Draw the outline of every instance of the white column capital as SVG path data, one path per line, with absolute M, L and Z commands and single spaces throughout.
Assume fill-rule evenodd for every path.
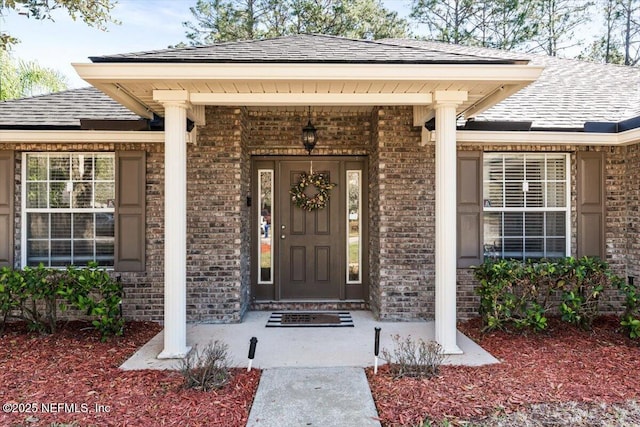
M 190 93 L 185 90 L 153 90 L 153 98 L 154 100 L 163 104 L 168 103 L 185 103 L 185 104 L 190 102 Z
M 464 102 L 468 100 L 468 91 L 444 91 L 435 91 L 433 98 L 435 108 L 446 106 L 457 106 Z

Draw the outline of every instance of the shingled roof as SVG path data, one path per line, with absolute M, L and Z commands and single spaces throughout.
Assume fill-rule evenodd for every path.
M 176 63 L 338 63 L 361 64 L 377 63 L 400 64 L 508 64 L 519 63 L 518 58 L 508 58 L 453 52 L 442 48 L 432 49 L 421 46 L 382 43 L 378 41 L 362 40 L 316 34 L 312 35 L 300 34 L 269 39 L 219 43 L 207 46 L 188 47 L 93 57 L 89 58 L 95 63 L 115 62 Z
M 417 40 L 393 39 L 375 41 L 355 40 L 338 37 L 314 35 L 297 35 L 266 40 L 223 43 L 210 46 L 173 49 L 90 58 L 95 62 L 231 62 L 266 63 L 270 62 L 299 63 L 354 63 L 477 64 L 481 63 L 496 64 L 522 63 L 528 60 L 531 65 L 543 65 L 545 69 L 537 81 L 476 117 L 476 120 L 497 121 L 531 121 L 536 129 L 582 129 L 585 122 L 617 122 L 640 115 L 640 68 L 596 63 L 491 49 Z M 18 100 L 0 102 L 0 128 L 79 127 L 82 119 L 137 120 L 138 116 L 94 88 L 85 88 Z
M 80 128 L 80 119 L 111 120 L 139 120 L 139 116 L 135 114 L 95 88 L 88 87 L 59 92 L 50 94 L 0 102 L 0 128 Z
M 427 50 L 442 49 L 460 54 L 499 57 L 511 59 L 524 57 L 530 59 L 529 64 L 546 67 L 538 80 L 505 100 L 477 116 L 475 120 L 506 121 L 532 121 L 532 128 L 582 128 L 585 122 L 617 122 L 640 115 L 640 68 L 559 58 L 542 55 L 531 55 L 494 49 L 456 45 L 438 42 L 398 39 L 386 39 L 384 43 L 422 48 Z

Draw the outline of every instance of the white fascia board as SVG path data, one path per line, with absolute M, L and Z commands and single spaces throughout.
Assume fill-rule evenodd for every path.
M 506 84 L 501 86 L 489 95 L 481 99 L 463 112 L 465 118 L 473 117 L 481 113 L 514 94 L 524 87 L 521 85 L 508 85 Z
M 123 87 L 115 84 L 106 83 L 92 83 L 94 87 L 106 94 L 119 103 L 141 117 L 149 118 L 153 118 L 153 112 L 146 105 L 131 94 Z
M 456 134 L 456 139 L 458 144 L 511 145 L 521 144 L 534 145 L 620 145 L 619 134 L 605 133 L 565 132 L 517 131 L 469 131 L 459 130 Z
M 240 106 L 322 106 L 326 105 L 343 106 L 395 105 L 429 105 L 432 101 L 432 95 L 428 93 L 358 93 L 354 94 L 320 93 L 191 93 L 190 98 L 192 105 L 217 105 Z
M 124 143 L 164 143 L 164 132 L 160 131 L 151 131 L 147 132 L 135 131 L 108 131 L 86 130 L 0 130 L 0 144 L 7 143 L 111 143 L 115 144 Z
M 454 64 L 301 64 L 289 63 L 267 64 L 235 64 L 171 63 L 74 63 L 73 66 L 80 77 L 92 84 L 100 82 L 151 81 L 175 81 L 242 80 L 267 81 L 271 80 L 326 81 L 340 80 L 345 81 L 401 81 L 405 80 L 428 81 L 468 81 L 481 82 L 528 83 L 536 81 L 544 67 L 526 65 Z
M 618 134 L 619 142 L 623 145 L 629 145 L 640 142 L 640 127 L 635 129 L 629 130 Z

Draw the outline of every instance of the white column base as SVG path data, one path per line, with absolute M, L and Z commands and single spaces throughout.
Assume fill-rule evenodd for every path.
M 183 349 L 179 350 L 170 350 L 165 348 L 159 355 L 158 353 L 157 359 L 183 359 L 188 355 L 192 348 L 188 346 Z
M 441 354 L 448 355 L 457 355 L 464 354 L 463 350 L 458 347 L 457 345 L 453 345 L 446 348 L 442 348 Z

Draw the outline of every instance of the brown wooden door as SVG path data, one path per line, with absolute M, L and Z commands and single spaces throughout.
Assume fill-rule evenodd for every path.
M 313 171 L 328 174 L 331 182 L 338 185 L 331 191 L 329 201 L 326 207 L 309 212 L 296 206 L 289 195 L 289 188 L 299 181 L 300 173 L 310 171 L 310 161 L 285 161 L 281 163 L 279 188 L 282 192 L 279 205 L 280 215 L 273 227 L 274 237 L 279 240 L 280 299 L 343 299 L 345 275 L 344 257 L 345 229 L 341 211 L 341 195 L 343 191 L 340 179 L 340 162 L 327 160 L 313 161 Z M 315 188 L 311 186 L 306 189 L 309 196 L 316 192 Z

